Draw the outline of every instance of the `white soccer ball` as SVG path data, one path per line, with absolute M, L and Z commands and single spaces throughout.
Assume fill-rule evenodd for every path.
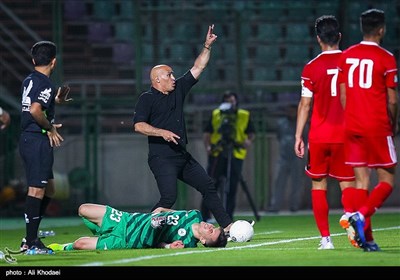
M 254 234 L 254 230 L 252 224 L 251 225 L 248 221 L 242 220 L 236 220 L 232 225 L 229 231 L 229 233 L 230 237 L 233 242 L 246 242 L 251 240 Z

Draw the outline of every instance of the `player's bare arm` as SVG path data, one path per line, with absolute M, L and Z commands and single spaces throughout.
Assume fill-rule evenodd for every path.
M 305 144 L 303 138 L 303 134 L 306 123 L 308 119 L 309 113 L 311 109 L 311 98 L 306 97 L 302 97 L 299 104 L 297 115 L 297 119 L 295 137 L 294 151 L 297 157 L 302 158 L 304 157 L 305 149 Z
M 162 242 L 157 246 L 158 248 L 173 249 L 180 249 L 184 248 L 184 245 L 182 241 L 181 240 L 177 240 L 175 241 L 171 242 L 173 243 L 168 243 Z
M 393 135 L 396 135 L 398 130 L 398 125 L 399 107 L 397 90 L 393 88 L 389 88 L 387 89 L 388 95 L 388 107 L 390 114 L 392 122 L 393 130 Z

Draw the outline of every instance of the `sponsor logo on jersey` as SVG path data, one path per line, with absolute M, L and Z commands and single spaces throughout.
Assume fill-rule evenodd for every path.
M 166 217 L 152 217 L 151 220 L 151 226 L 154 228 L 161 228 L 166 222 Z
M 51 88 L 47 88 L 49 89 L 46 89 L 40 92 L 39 97 L 38 95 L 38 100 L 42 100 L 45 103 L 47 103 L 51 95 Z
M 33 86 L 33 82 L 31 79 L 27 87 L 24 87 L 22 99 L 22 111 L 29 112 L 30 110 L 31 102 L 31 98 L 28 96 Z

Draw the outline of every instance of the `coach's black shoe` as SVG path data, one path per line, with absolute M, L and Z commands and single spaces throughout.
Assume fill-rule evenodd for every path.
M 20 248 L 20 252 L 25 252 L 28 248 L 29 250 L 29 247 L 26 242 L 26 239 L 24 238 L 23 237 L 21 243 Z
M 25 244 L 29 247 L 25 250 L 25 254 L 28 255 L 47 254 L 54 254 L 53 250 L 45 246 L 41 240 L 40 239 L 39 237 L 29 244 L 27 243 Z

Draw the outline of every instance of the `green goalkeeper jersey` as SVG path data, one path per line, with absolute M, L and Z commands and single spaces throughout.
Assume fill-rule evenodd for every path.
M 181 240 L 186 248 L 191 248 L 196 247 L 199 240 L 194 237 L 192 229 L 192 224 L 202 222 L 202 217 L 199 210 L 177 210 L 170 212 L 166 212 L 154 214 L 150 213 L 131 213 L 120 211 L 108 206 L 103 219 L 101 228 L 100 228 L 84 218 L 85 223 L 99 239 L 97 243 L 97 249 L 102 249 L 151 248 L 155 248 L 161 243 L 171 243 L 177 240 Z

